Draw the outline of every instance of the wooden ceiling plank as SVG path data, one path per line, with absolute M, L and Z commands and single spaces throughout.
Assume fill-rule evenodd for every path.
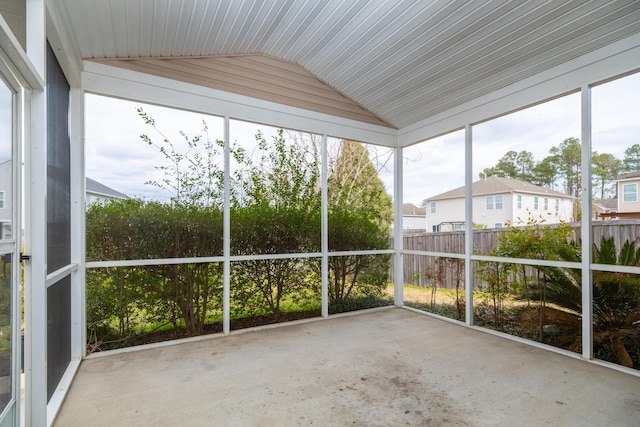
M 301 91 L 280 86 L 268 85 L 263 82 L 244 78 L 240 79 L 232 74 L 222 73 L 212 75 L 207 73 L 207 69 L 199 70 L 203 73 L 194 72 L 196 67 L 191 63 L 186 63 L 175 60 L 148 60 L 103 60 L 97 61 L 110 65 L 199 85 L 297 107 L 339 116 L 389 127 L 390 125 L 359 106 L 343 97 L 341 101 L 331 100 L 318 96 L 301 96 Z

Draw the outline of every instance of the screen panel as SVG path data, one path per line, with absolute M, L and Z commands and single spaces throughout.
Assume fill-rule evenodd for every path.
M 50 273 L 71 264 L 70 213 L 70 141 L 68 128 L 70 87 L 50 46 L 48 46 L 47 57 L 47 227 L 47 269 Z M 71 276 L 66 276 L 47 288 L 47 393 L 50 400 L 71 359 Z
M 50 47 L 49 46 L 47 65 L 47 216 L 47 264 L 48 274 L 70 264 L 70 254 L 70 142 L 68 128 L 69 94 L 70 89 L 67 81 Z

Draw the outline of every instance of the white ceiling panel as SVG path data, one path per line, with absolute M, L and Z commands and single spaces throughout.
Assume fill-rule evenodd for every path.
M 119 59 L 215 57 L 259 54 L 295 64 L 381 120 L 397 128 L 406 127 L 461 103 L 467 102 L 624 38 L 640 32 L 640 0 L 515 1 L 499 0 L 490 1 L 446 0 L 421 1 L 349 0 L 217 0 L 51 0 L 48 5 L 58 17 L 68 40 L 73 40 L 76 55 L 83 59 Z

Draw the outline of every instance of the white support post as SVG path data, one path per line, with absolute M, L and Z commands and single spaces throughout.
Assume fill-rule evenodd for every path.
M 25 201 L 25 236 L 24 245 L 25 253 L 31 256 L 31 261 L 25 262 L 25 427 L 48 425 L 47 414 L 47 297 L 46 283 L 47 271 L 47 202 L 47 188 L 46 105 L 46 89 L 35 89 L 27 92 L 25 110 Z M 44 82 L 46 80 L 46 21 L 44 0 L 27 0 L 26 6 L 27 24 L 27 55 Z
M 472 146 L 472 126 L 468 123 L 465 127 L 465 293 L 466 297 L 465 314 L 465 323 L 468 325 L 473 325 L 473 263 L 471 259 L 473 248 L 473 233 L 472 184 L 473 177 Z
M 404 306 L 404 288 L 403 249 L 403 212 L 402 208 L 403 202 L 403 149 L 400 147 L 396 147 L 394 157 L 394 251 L 394 262 L 393 266 L 394 276 L 394 305 L 399 306 Z
M 592 232 L 591 209 L 592 204 L 591 181 L 591 159 L 592 155 L 591 128 L 591 88 L 586 85 L 581 88 L 581 133 L 582 161 L 581 210 L 582 216 L 581 221 L 582 281 L 582 356 L 586 359 L 593 359 L 593 335 L 592 322 L 593 312 L 592 299 L 593 295 L 591 270 L 592 246 Z
M 230 230 L 231 226 L 230 217 L 230 120 L 229 116 L 224 116 L 224 137 L 224 181 L 223 231 L 223 254 L 224 258 L 223 271 L 223 333 L 227 335 L 230 331 L 230 276 L 231 272 L 230 259 L 231 254 L 230 245 L 230 241 L 231 235 Z
M 86 350 L 86 313 L 85 308 L 86 304 L 85 273 L 85 226 L 85 193 L 84 130 L 84 92 L 79 88 L 71 88 L 70 95 L 70 117 L 69 121 L 70 131 L 70 161 L 71 219 L 71 263 L 78 266 L 77 270 L 71 274 L 71 360 L 79 360 L 85 356 Z
M 25 389 L 25 426 L 47 426 L 46 414 L 47 404 L 47 295 L 46 279 L 47 275 L 46 224 L 46 175 L 47 167 L 46 134 L 46 96 L 44 90 L 35 90 L 31 92 L 30 111 L 30 121 L 27 139 L 25 166 L 25 232 L 24 249 L 26 254 L 32 257 L 25 264 Z
M 328 138 L 325 133 L 322 137 L 321 146 L 321 250 L 322 254 L 321 263 L 321 315 L 325 318 L 329 316 L 328 305 L 329 305 L 328 290 L 329 269 L 328 264 L 328 146 Z

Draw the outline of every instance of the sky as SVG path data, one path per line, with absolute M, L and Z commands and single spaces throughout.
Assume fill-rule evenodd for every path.
M 209 139 L 222 139 L 222 118 L 93 95 L 86 95 L 86 172 L 87 176 L 130 196 L 164 200 L 168 200 L 168 193 L 144 183 L 150 180 L 158 180 L 162 173 L 155 168 L 165 160 L 158 149 L 145 143 L 139 136 L 146 133 L 155 143 L 160 143 L 165 136 L 176 145 L 185 143 L 179 131 L 184 131 L 188 138 L 202 134 L 203 120 L 207 123 Z M 560 144 L 566 138 L 581 138 L 580 105 L 580 94 L 576 93 L 473 126 L 473 181 L 478 180 L 481 170 L 495 165 L 508 150 L 532 152 L 535 161 L 540 161 L 549 154 L 549 149 Z M 408 147 L 403 150 L 403 202 L 420 205 L 424 199 L 464 185 L 464 132 L 461 130 Z M 611 153 L 622 160 L 626 148 L 634 144 L 640 144 L 640 73 L 592 88 L 592 145 L 594 151 Z M 250 149 L 255 145 L 255 135 L 259 129 L 269 140 L 277 129 L 262 125 L 233 121 L 231 125 L 231 139 Z M 379 173 L 389 193 L 393 194 L 393 162 L 389 162 Z M 144 123 L 135 110 L 141 106 L 153 118 L 160 133 Z M 376 151 L 382 158 L 387 148 L 377 147 Z

